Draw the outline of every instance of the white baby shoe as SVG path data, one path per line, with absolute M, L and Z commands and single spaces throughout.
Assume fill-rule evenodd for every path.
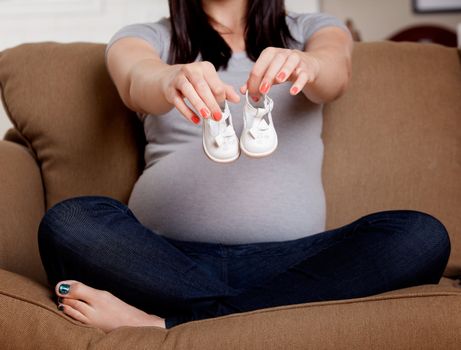
M 273 100 L 266 95 L 264 95 L 260 102 L 253 106 L 249 101 L 248 90 L 246 96 L 246 102 L 244 107 L 243 116 L 244 125 L 240 140 L 240 148 L 247 156 L 257 158 L 267 156 L 273 153 L 277 147 L 278 143 L 277 135 L 273 124 L 271 112 L 273 108 Z
M 227 163 L 235 160 L 240 156 L 239 142 L 233 127 L 232 117 L 226 100 L 222 112 L 222 117 L 220 121 L 216 121 L 211 118 L 203 119 L 203 148 L 206 155 L 213 161 L 221 163 Z

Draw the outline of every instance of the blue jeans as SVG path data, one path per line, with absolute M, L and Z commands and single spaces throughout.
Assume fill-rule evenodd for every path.
M 384 211 L 370 214 L 342 227 L 291 241 L 230 245 L 195 242 L 177 241 L 159 235 L 142 225 L 127 206 L 112 198 L 101 196 L 81 196 L 67 199 L 58 203 L 48 210 L 41 221 L 38 234 L 40 255 L 51 286 L 62 280 L 75 279 L 95 288 L 108 291 L 129 304 L 155 315 L 165 318 L 167 328 L 190 321 L 278 306 L 319 301 L 357 298 L 417 285 L 438 283 L 447 264 L 451 248 L 448 232 L 440 221 L 425 213 L 407 210 Z

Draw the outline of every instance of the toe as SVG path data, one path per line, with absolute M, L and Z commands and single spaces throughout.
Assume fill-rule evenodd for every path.
M 57 284 L 55 288 L 55 291 L 58 296 L 74 299 L 79 299 L 87 302 L 95 298 L 97 290 L 82 283 L 74 280 L 65 280 L 67 281 L 62 281 Z
M 72 318 L 78 321 L 82 322 L 86 324 L 88 323 L 88 318 L 85 316 L 79 311 L 68 305 L 60 304 L 59 306 L 61 311 Z
M 68 298 L 63 298 L 62 304 L 67 305 L 78 311 L 83 315 L 86 317 L 89 317 L 89 313 L 93 311 L 92 307 L 86 303 L 80 300 Z

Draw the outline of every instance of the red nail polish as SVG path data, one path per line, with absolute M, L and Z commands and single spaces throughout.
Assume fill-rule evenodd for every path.
M 264 83 L 260 88 L 260 91 L 265 94 L 269 91 L 269 85 L 268 83 Z
M 255 96 L 250 97 L 254 100 L 253 101 L 257 102 L 261 99 L 260 98 L 256 96 Z
M 200 118 L 198 116 L 194 115 L 194 117 L 193 115 L 191 119 L 195 124 L 199 124 L 200 122 Z
M 296 95 L 299 91 L 300 90 L 296 87 L 293 87 L 291 90 L 292 94 Z
M 284 72 L 280 72 L 277 77 L 280 81 L 283 81 L 285 79 L 286 75 Z
M 202 108 L 200 111 L 201 116 L 204 118 L 206 118 L 208 116 L 208 112 L 206 108 Z
M 221 112 L 214 112 L 213 114 L 213 118 L 217 121 L 221 120 L 222 115 Z

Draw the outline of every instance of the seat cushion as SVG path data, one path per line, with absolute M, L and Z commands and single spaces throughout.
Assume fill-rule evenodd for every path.
M 182 324 L 168 330 L 152 327 L 123 327 L 107 334 L 100 330 L 77 322 L 57 310 L 50 289 L 19 275 L 0 269 L 0 338 L 7 348 L 18 349 L 30 347 L 32 338 L 34 349 L 62 348 L 67 349 L 166 349 L 203 350 L 220 348 L 225 349 L 368 349 L 374 348 L 389 349 L 405 348 L 410 349 L 458 349 L 461 339 L 461 287 L 458 281 L 443 278 L 439 284 L 412 287 L 363 298 L 310 303 L 272 308 Z

